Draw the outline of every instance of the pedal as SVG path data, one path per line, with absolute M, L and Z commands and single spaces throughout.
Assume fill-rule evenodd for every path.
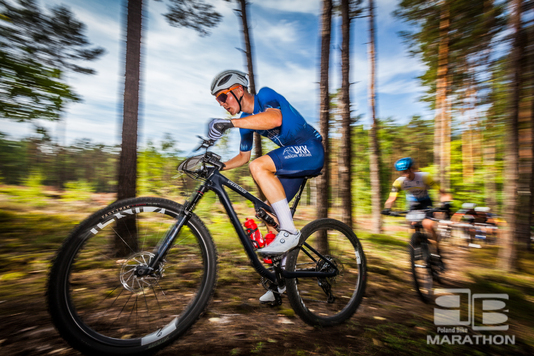
M 273 263 L 273 264 L 277 262 L 281 262 L 286 255 L 287 254 L 284 254 L 280 255 L 271 257 L 271 259 Z

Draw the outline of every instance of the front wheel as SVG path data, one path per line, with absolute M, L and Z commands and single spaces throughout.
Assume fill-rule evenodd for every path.
M 47 294 L 49 310 L 54 324 L 63 338 L 82 353 L 93 355 L 150 355 L 169 344 L 189 329 L 205 309 L 212 294 L 216 280 L 216 250 L 212 239 L 204 224 L 194 214 L 182 229 L 166 255 L 151 272 L 147 267 L 162 240 L 175 223 L 182 210 L 182 206 L 169 200 L 157 198 L 135 198 L 117 202 L 95 213 L 75 228 L 58 252 L 50 273 Z
M 311 326 L 331 326 L 339 324 L 347 320 L 355 313 L 363 298 L 366 282 L 366 259 L 361 245 L 357 237 L 349 226 L 339 221 L 332 219 L 319 219 L 308 224 L 301 231 L 301 246 L 289 252 L 286 267 L 289 272 L 298 271 L 317 271 L 328 272 L 337 270 L 335 277 L 321 278 L 300 277 L 286 280 L 288 298 L 293 309 L 300 318 Z
M 422 233 L 416 232 L 411 237 L 409 248 L 410 258 L 414 287 L 421 300 L 426 303 L 430 302 L 433 297 L 433 269 L 431 263 L 431 256 L 427 238 Z

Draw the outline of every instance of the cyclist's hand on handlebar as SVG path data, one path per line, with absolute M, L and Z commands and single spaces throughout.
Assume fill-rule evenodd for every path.
M 212 119 L 209 124 L 208 129 L 208 136 L 210 140 L 218 140 L 223 134 L 227 129 L 231 128 L 235 127 L 234 126 L 231 120 L 223 119 Z
M 389 208 L 385 208 L 387 209 L 382 210 L 381 214 L 384 215 L 389 215 L 391 214 L 391 210 Z

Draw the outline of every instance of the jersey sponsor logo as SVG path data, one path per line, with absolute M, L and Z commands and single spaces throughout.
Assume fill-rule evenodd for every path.
M 306 145 L 302 145 L 304 146 L 294 146 L 285 148 L 283 152 L 283 156 L 287 159 L 301 157 L 311 157 L 312 155 L 310 151 Z

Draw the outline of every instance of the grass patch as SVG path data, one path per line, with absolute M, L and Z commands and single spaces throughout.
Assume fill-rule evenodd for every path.
M 394 236 L 382 234 L 370 234 L 365 237 L 361 239 L 373 243 L 376 247 L 380 246 L 384 248 L 395 247 L 406 249 L 408 245 L 407 241 L 403 239 L 402 240 Z
M 23 278 L 27 275 L 25 273 L 21 272 L 11 272 L 13 273 L 8 273 L 1 275 L 0 276 L 0 281 L 9 281 L 18 280 Z

